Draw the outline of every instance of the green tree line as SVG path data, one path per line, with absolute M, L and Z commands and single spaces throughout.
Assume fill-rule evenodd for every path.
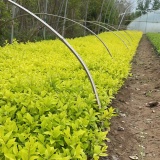
M 136 18 L 142 15 L 143 14 L 145 14 L 149 12 L 153 12 L 152 11 L 160 9 L 160 0 L 137 0 L 137 5 L 136 12 L 135 12 L 130 15 L 128 20 L 131 21 Z
M 99 27 L 100 26 L 96 26 L 86 21 L 96 21 L 110 24 L 111 25 L 118 25 L 120 19 L 119 15 L 124 12 L 129 4 L 128 0 L 12 0 L 25 7 L 34 13 L 42 13 L 37 16 L 39 16 L 61 34 L 65 37 L 71 38 L 81 36 L 88 34 L 88 32 L 78 25 L 77 25 L 72 22 L 56 16 L 51 16 L 56 15 L 69 18 L 73 20 L 81 20 L 80 24 L 81 23 L 97 33 L 98 33 L 104 30 Z M 32 17 L 28 15 L 22 10 L 12 5 L 5 0 L 0 0 L 0 45 L 4 44 L 7 39 L 11 43 L 15 37 L 20 42 L 32 41 L 36 41 L 44 39 L 51 39 L 55 38 L 53 34 L 49 31 L 39 22 Z M 50 15 L 42 14 L 44 13 L 50 14 Z

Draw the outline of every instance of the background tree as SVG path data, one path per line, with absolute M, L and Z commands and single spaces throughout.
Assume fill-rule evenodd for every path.
M 150 6 L 151 0 L 145 0 L 141 1 L 143 0 L 138 0 L 137 4 L 138 2 L 138 5 L 137 10 L 141 11 L 143 15 L 144 14 L 147 13 L 147 9 L 148 10 Z
M 154 0 L 152 4 L 153 4 L 152 7 L 153 10 L 157 10 L 160 9 L 160 0 Z
M 86 0 L 16 0 L 16 2 L 25 7 L 34 13 L 46 13 L 65 17 L 76 20 L 95 21 L 108 23 L 112 25 L 117 26 L 119 22 L 119 15 L 124 11 L 128 4 L 127 0 Z M 56 37 L 52 34 L 50 34 L 50 31 L 32 17 L 28 15 L 22 10 L 16 7 L 13 11 L 13 6 L 5 0 L 5 4 L 3 0 L 0 0 L 0 44 L 1 46 L 5 39 L 9 40 L 13 32 L 15 35 L 11 37 L 15 38 L 21 42 L 32 41 L 36 41 L 46 39 L 53 39 Z M 81 27 L 71 22 L 58 17 L 39 14 L 38 16 L 44 20 L 61 34 L 67 37 L 71 38 L 81 36 L 88 34 L 88 32 Z M 88 27 L 95 32 L 99 33 L 104 30 L 99 27 L 86 22 L 82 23 Z M 11 27 L 14 19 L 14 27 L 11 33 Z M 11 19 L 12 16 L 13 20 L 6 23 L 7 20 Z M 13 13 L 14 11 L 14 17 Z
M 147 10 L 155 10 L 160 9 L 160 0 L 138 0 L 138 5 L 137 10 L 143 11 L 142 12 L 143 14 L 147 13 Z
M 7 26 L 2 25 L 7 21 L 7 20 L 11 18 L 10 11 L 9 13 L 8 6 L 2 1 L 0 1 L 0 45 L 3 45 L 4 44 L 6 39 L 9 39 L 9 34 L 10 36 L 9 32 L 10 34 L 9 27 Z
M 126 24 L 130 23 L 131 21 L 140 16 L 143 14 L 146 14 L 148 12 L 153 12 L 151 11 L 160 9 L 160 0 L 138 0 L 137 3 L 138 5 L 136 9 L 136 12 L 132 12 L 132 13 L 128 15 L 126 22 Z

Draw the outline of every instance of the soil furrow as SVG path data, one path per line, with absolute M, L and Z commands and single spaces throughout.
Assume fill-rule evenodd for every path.
M 123 87 L 121 88 L 112 104 L 119 112 L 119 116 L 112 119 L 111 130 L 109 134 L 110 142 L 108 142 L 108 150 L 109 158 L 101 158 L 107 160 L 128 160 L 136 158 L 140 160 L 160 160 L 160 57 L 156 53 L 152 45 L 145 35 L 143 35 L 138 48 L 135 56 L 132 63 L 132 76 L 127 79 Z

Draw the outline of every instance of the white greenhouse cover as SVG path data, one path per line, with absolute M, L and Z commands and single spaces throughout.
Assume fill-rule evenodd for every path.
M 127 28 L 129 30 L 139 30 L 143 32 L 143 33 L 152 32 L 160 32 L 160 10 L 156 10 L 156 11 L 149 12 L 144 15 L 141 16 L 137 18 L 128 25 Z

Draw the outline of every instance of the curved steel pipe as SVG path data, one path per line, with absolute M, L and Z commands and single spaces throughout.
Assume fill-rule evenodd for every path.
M 106 27 L 99 24 L 99 22 L 97 23 L 90 21 L 86 21 L 87 22 L 101 27 L 105 29 L 106 29 L 106 30 L 111 32 L 115 35 L 123 42 L 127 49 L 128 48 L 129 49 L 128 45 L 127 45 L 121 37 L 111 30 Z M 80 20 L 83 22 L 84 22 L 84 21 Z
M 98 22 L 112 28 L 116 31 L 120 31 L 119 30 L 112 26 L 106 23 L 100 22 Z M 127 31 L 123 30 L 123 32 L 124 32 L 129 36 L 132 41 L 133 41 L 133 38 L 129 35 L 131 34 L 127 33 Z M 130 44 L 130 41 L 125 37 L 125 38 Z M 93 21 L 93 22 L 97 22 L 98 23 L 97 21 Z
M 107 26 L 112 28 L 116 31 L 120 31 L 119 30 L 112 26 L 108 24 L 106 24 L 102 22 L 101 21 L 102 24 L 107 25 Z M 127 30 L 123 30 L 123 32 L 127 34 L 130 38 L 133 42 L 133 40 L 132 37 L 125 31 Z M 130 41 L 125 37 L 125 38 L 130 44 Z
M 36 13 L 34 14 L 41 15 L 41 14 L 45 15 L 57 17 L 68 20 L 69 21 L 73 22 L 79 25 L 87 30 L 99 39 L 99 40 L 104 46 L 107 50 L 110 56 L 112 57 L 112 55 L 109 49 L 106 45 L 101 38 L 96 35 L 95 32 L 94 32 L 85 26 L 80 23 L 78 23 L 78 22 L 68 18 L 61 16 L 52 14 L 40 13 Z
M 103 24 L 109 27 L 114 29 L 116 31 L 120 31 L 118 30 L 114 27 L 108 24 L 102 22 L 92 21 L 85 21 L 90 23 L 93 22 L 92 25 L 94 22 L 96 26 L 97 25 L 100 24 L 98 25 Z M 0 25 L 0 27 L 6 24 L 11 21 L 24 16 L 28 16 L 30 14 L 22 14 L 24 15 L 20 15 L 9 20 Z M 85 28 L 89 28 L 77 22 L 78 21 L 83 21 L 81 20 L 73 20 L 71 19 L 69 20 L 74 22 L 74 23 L 79 25 L 79 24 L 83 26 Z M 47 13 L 33 13 L 38 15 L 39 14 L 43 15 Z M 131 39 L 132 40 L 133 40 L 131 36 L 125 31 L 124 31 Z M 48 14 L 46 15 L 51 16 L 49 15 L 53 16 L 57 16 L 58 15 Z M 92 31 L 91 33 L 93 34 L 93 32 L 95 36 L 99 39 L 96 34 Z M 113 31 L 111 30 L 110 30 L 107 28 L 105 28 L 109 31 Z M 125 39 L 130 43 L 129 40 L 128 41 L 126 37 Z M 102 44 L 106 47 L 105 48 L 107 47 L 108 48 L 105 44 Z M 60 18 L 63 16 L 58 16 Z M 108 51 L 109 49 L 106 50 L 109 52 L 111 51 Z M 101 40 L 100 42 L 102 43 Z M 63 18 L 65 18 L 64 16 Z M 110 54 L 111 56 L 111 53 Z
M 56 17 L 62 18 L 72 22 L 74 22 L 74 23 L 79 25 L 87 30 L 95 36 L 96 36 L 97 39 L 102 43 L 111 57 L 112 57 L 112 55 L 108 47 L 107 46 L 100 37 L 97 36 L 98 35 L 94 33 L 96 32 L 94 32 L 87 27 L 83 25 L 80 23 L 79 23 L 76 21 L 65 17 L 52 14 L 42 13 L 33 13 L 36 15 L 44 15 Z M 23 16 L 25 16 L 29 14 L 25 14 L 21 15 L 17 17 L 13 18 L 15 19 Z M 5 22 L 6 23 L 9 21 Z
M 118 26 L 118 31 L 120 29 L 121 25 L 126 14 L 128 9 L 133 5 L 138 2 L 136 1 L 133 2 L 127 7 L 122 15 L 122 17 Z
M 100 100 L 98 95 L 97 90 L 92 77 L 89 71 L 89 70 L 86 65 L 83 61 L 82 59 L 75 50 L 68 42 L 66 39 L 65 40 L 63 36 L 62 36 L 49 25 L 40 18 L 25 8 L 17 3 L 11 0 L 7 0 L 7 1 L 23 10 L 31 15 L 39 21 L 49 29 L 56 35 L 59 37 L 59 38 L 68 48 L 75 56 L 79 61 L 83 67 L 85 71 L 86 72 L 92 86 L 93 91 L 95 95 L 96 101 L 97 99 L 97 103 L 99 107 L 100 109 L 101 107 L 101 105 Z

